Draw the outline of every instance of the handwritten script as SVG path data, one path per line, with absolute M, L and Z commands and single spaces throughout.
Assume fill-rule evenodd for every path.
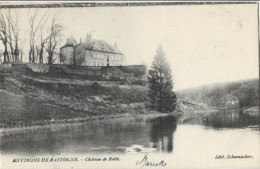
M 143 159 L 142 157 L 142 160 L 136 162 L 136 165 L 138 165 L 142 167 L 140 168 L 147 167 L 149 166 L 150 167 L 152 166 L 157 167 L 162 166 L 160 167 L 164 167 L 168 164 L 163 160 L 162 160 L 159 162 L 152 162 L 148 160 L 148 156 L 146 154 Z

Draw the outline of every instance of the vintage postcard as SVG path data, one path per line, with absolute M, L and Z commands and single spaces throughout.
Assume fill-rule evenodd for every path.
M 0 169 L 89 169 L 96 168 L 126 169 L 229 168 L 260 168 L 260 128 L 259 99 L 259 4 L 255 2 L 133 2 L 4 2 L 0 3 Z

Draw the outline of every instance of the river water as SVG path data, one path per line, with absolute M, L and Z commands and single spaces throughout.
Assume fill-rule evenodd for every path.
M 260 140 L 259 124 L 255 119 L 245 115 L 240 112 L 229 112 L 212 113 L 203 117 L 198 117 L 178 123 L 176 118 L 172 116 L 168 116 L 152 118 L 141 117 L 133 118 L 105 120 L 87 124 L 59 125 L 53 125 L 49 127 L 38 127 L 9 132 L 1 132 L 1 144 L 0 146 L 1 154 L 24 154 L 28 155 L 45 154 L 49 155 L 74 154 L 87 154 L 114 153 L 118 154 L 133 153 L 166 153 L 174 155 L 182 155 L 188 150 L 195 155 L 198 152 L 202 153 L 221 154 L 226 154 L 231 152 L 237 154 L 250 154 L 254 153 L 259 154 L 258 151 Z

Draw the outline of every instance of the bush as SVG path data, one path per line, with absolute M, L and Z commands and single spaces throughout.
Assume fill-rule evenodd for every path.
M 146 86 L 147 82 L 143 80 L 138 80 L 131 83 L 134 85 Z
M 119 66 L 118 68 L 122 71 L 129 74 L 134 74 L 136 77 L 145 75 L 146 71 L 146 66 L 142 65 L 132 65 L 130 66 Z
M 99 90 L 103 87 L 99 84 L 100 83 L 95 82 L 93 84 L 92 83 L 90 87 L 92 88 L 90 89 Z
M 127 83 L 125 81 L 121 81 L 120 80 L 119 85 L 125 85 Z

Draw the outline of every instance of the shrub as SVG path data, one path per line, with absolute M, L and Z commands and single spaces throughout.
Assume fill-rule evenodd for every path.
M 120 80 L 119 85 L 125 85 L 127 83 L 125 81 L 121 81 Z
M 90 89 L 99 90 L 103 87 L 99 84 L 100 83 L 95 82 L 93 84 L 92 83 L 90 87 L 92 88 Z
M 134 74 L 136 77 L 145 75 L 146 71 L 146 66 L 142 65 L 133 65 L 129 66 L 122 66 L 118 67 L 120 70 L 126 73 L 130 74 Z
M 131 83 L 134 85 L 146 86 L 147 82 L 143 80 L 138 80 Z

